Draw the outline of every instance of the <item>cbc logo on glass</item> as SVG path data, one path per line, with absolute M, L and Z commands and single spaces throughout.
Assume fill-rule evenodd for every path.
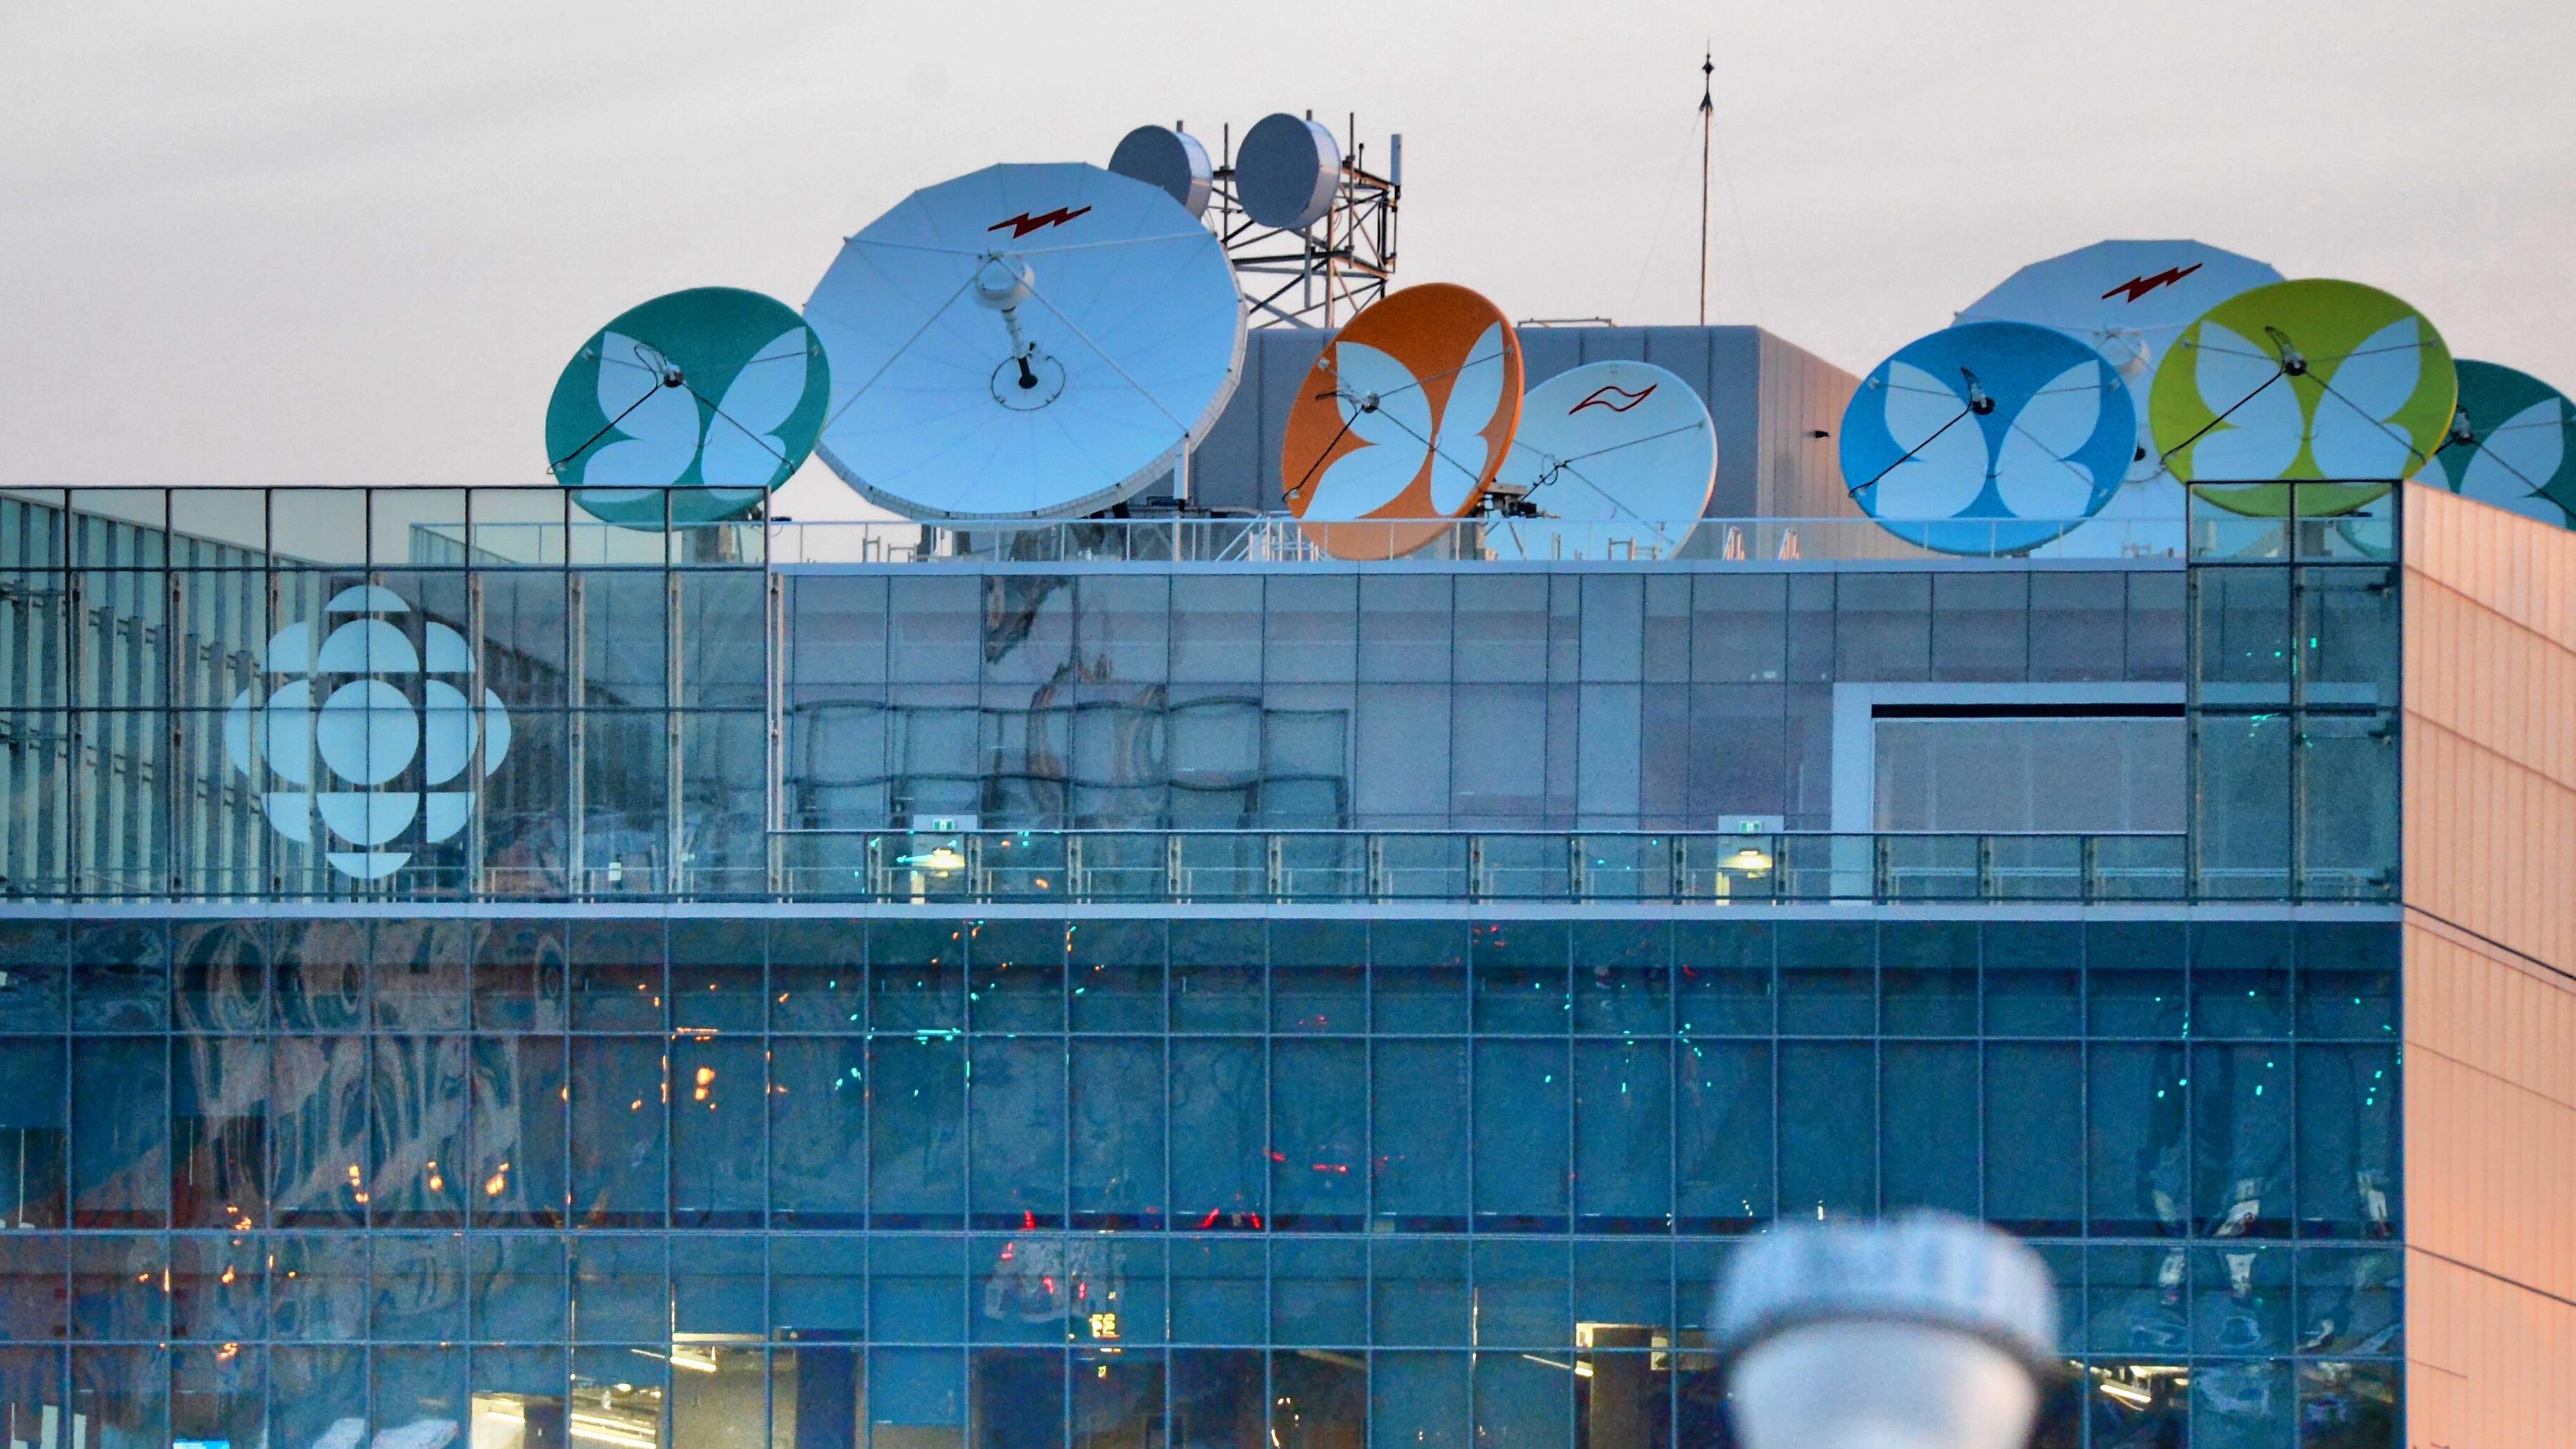
M 417 644 L 400 622 L 413 613 L 410 603 L 383 586 L 363 585 L 340 591 L 323 606 L 328 632 L 316 644 L 313 624 L 294 622 L 269 640 L 261 663 L 270 687 L 243 689 L 231 703 L 224 724 L 225 751 L 236 769 L 254 778 L 265 765 L 264 813 L 278 833 L 299 844 L 321 844 L 330 867 L 356 880 L 380 880 L 402 867 L 416 850 L 456 837 L 471 816 L 480 782 L 500 765 L 510 745 L 510 719 L 501 701 L 486 688 L 479 703 L 441 676 L 464 677 L 471 688 L 473 657 L 464 636 L 437 621 L 424 621 Z

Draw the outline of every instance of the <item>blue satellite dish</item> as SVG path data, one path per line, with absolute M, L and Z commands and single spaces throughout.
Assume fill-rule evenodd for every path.
M 2097 514 L 2116 493 L 2132 458 L 2137 436 L 2136 411 L 2121 376 L 2093 347 L 2061 331 L 2023 323 L 1989 322 L 1954 326 L 1911 342 L 1869 373 L 1845 410 L 1839 456 L 1847 488 L 1858 505 L 1899 538 L 1939 552 L 1978 556 L 2022 554 L 2056 539 Z

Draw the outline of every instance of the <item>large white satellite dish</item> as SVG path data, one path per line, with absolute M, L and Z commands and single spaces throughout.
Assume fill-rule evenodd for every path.
M 2270 264 L 2192 240 L 2114 240 L 2095 244 L 2020 268 L 2001 284 L 1957 314 L 1958 323 L 1989 321 L 2023 322 L 2069 332 L 2088 342 L 2123 376 L 2137 412 L 2139 444 L 2150 439 L 2146 408 L 2154 373 L 2180 332 L 2216 305 L 2236 295 L 2284 279 Z M 2128 470 L 2128 482 L 2139 483 L 2159 477 L 2162 462 L 2152 447 L 2140 446 Z M 2171 484 L 2169 501 L 2179 517 L 2180 486 Z
M 1957 315 L 1957 322 L 2014 321 L 2049 327 L 2082 338 L 2122 375 L 2137 415 L 2137 433 L 2124 482 L 2088 525 L 2040 548 L 2044 556 L 2083 556 L 2135 550 L 2177 553 L 2184 547 L 2182 520 L 2190 507 L 2184 490 L 2156 452 L 2146 411 L 2154 377 L 2181 331 L 2213 307 L 2240 293 L 2283 280 L 2277 269 L 2261 261 L 2192 240 L 2108 240 L 2025 266 Z
M 1158 187 L 1087 164 L 998 165 L 916 192 L 847 242 L 803 309 L 830 358 L 833 397 L 815 454 L 870 501 L 915 518 L 1080 516 L 1123 500 L 1172 469 L 1224 408 L 1240 373 L 1244 344 L 1243 306 L 1221 242 Z
M 1539 516 L 1502 518 L 1487 529 L 1486 545 L 1502 559 L 1669 558 L 1677 554 L 1707 507 L 1718 461 L 1714 424 L 1703 400 L 1681 377 L 1665 369 L 1638 361 L 1613 360 L 1587 364 L 1550 378 L 1527 394 L 1518 429 L 1492 487 L 1497 493 L 1520 493 Z

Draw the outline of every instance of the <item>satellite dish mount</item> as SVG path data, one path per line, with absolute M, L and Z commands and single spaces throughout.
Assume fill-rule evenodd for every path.
M 1352 116 L 1342 138 L 1311 118 L 1282 112 L 1261 119 L 1236 146 L 1229 126 L 1223 128 L 1219 161 L 1212 166 L 1202 145 L 1179 125 L 1139 127 L 1122 140 L 1109 169 L 1162 187 L 1220 238 L 1244 294 L 1251 325 L 1335 329 L 1385 294 L 1396 264 L 1397 208 L 1401 185 L 1401 134 L 1390 136 L 1385 172 L 1371 171 Z
M 1034 273 L 1025 261 L 1003 253 L 991 253 L 976 276 L 975 287 L 978 303 L 999 313 L 1011 342 L 1008 356 L 991 372 L 991 394 L 998 403 L 1015 411 L 1030 411 L 1047 406 L 1062 394 L 1065 382 L 1063 364 L 1024 336 L 1018 309 L 1035 294 Z

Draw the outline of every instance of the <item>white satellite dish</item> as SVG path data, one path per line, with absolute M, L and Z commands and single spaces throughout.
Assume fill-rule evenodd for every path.
M 1247 216 L 1260 225 L 1293 231 L 1304 229 L 1327 214 L 1339 185 L 1342 158 L 1338 142 L 1327 126 L 1282 112 L 1265 117 L 1251 128 L 1234 156 L 1233 173 L 1237 197 Z
M 830 358 L 833 397 L 815 454 L 870 501 L 918 519 L 1081 516 L 1125 499 L 1178 465 L 1227 403 L 1240 373 L 1244 344 L 1243 304 L 1221 242 L 1158 187 L 1087 164 L 998 165 L 916 192 L 847 242 L 803 309 Z
M 1677 554 L 1707 507 L 1717 466 L 1716 433 L 1707 406 L 1685 380 L 1665 369 L 1633 360 L 1589 363 L 1549 379 L 1529 392 L 1522 408 L 1518 430 L 1490 491 L 1519 497 L 1540 516 L 1501 518 L 1487 528 L 1486 545 L 1500 559 L 1669 558 Z
M 2138 447 L 2126 477 L 2133 484 L 2157 478 L 2164 469 L 2150 442 L 2146 408 L 2154 373 L 2180 332 L 2225 299 L 2282 280 L 2282 275 L 2266 263 L 2192 240 L 2121 240 L 2101 242 L 2023 267 L 1956 316 L 1958 323 L 2013 320 L 2072 333 L 2093 346 L 2127 383 L 2138 418 Z M 2179 517 L 2180 489 L 2175 484 L 2169 501 Z
M 1213 168 L 1206 150 L 1197 138 L 1179 129 L 1145 124 L 1131 131 L 1118 143 L 1108 164 L 1111 172 L 1149 183 L 1168 193 L 1193 217 L 1203 216 L 1213 192 Z

